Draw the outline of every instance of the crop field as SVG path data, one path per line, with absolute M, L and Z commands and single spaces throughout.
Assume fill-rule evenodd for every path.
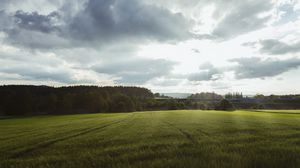
M 180 111 L 166 111 L 102 114 L 42 116 L 11 118 L 0 118 L 0 167 L 77 167 L 163 167 L 238 167 L 300 167 L 300 110 L 290 111 L 286 110 L 274 111 L 211 111 L 184 110 Z

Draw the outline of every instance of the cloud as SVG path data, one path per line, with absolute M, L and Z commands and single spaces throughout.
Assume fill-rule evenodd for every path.
M 9 79 L 9 78 L 20 81 L 29 80 L 33 82 L 39 81 L 46 82 L 56 82 L 62 84 L 97 84 L 101 85 L 102 84 L 109 83 L 108 79 L 104 75 L 102 76 L 89 70 L 84 70 L 62 65 L 56 66 L 41 65 L 35 64 L 28 65 L 16 62 L 16 65 L 4 66 L 0 66 L 0 74 L 3 74 L 0 78 L 5 79 Z M 4 73 L 7 76 L 3 76 Z
M 198 0 L 188 0 L 184 1 L 176 0 L 164 0 L 166 1 L 151 0 L 151 2 L 159 6 L 161 6 L 182 12 L 186 16 L 190 16 L 195 19 L 195 21 L 197 24 L 195 29 L 198 35 L 194 35 L 194 39 L 204 40 L 202 39 L 215 40 L 228 40 L 236 37 L 240 35 L 248 33 L 262 28 L 268 25 L 274 18 L 273 14 L 275 7 L 276 2 L 268 0 L 234 0 L 220 1 Z
M 237 63 L 237 65 L 231 65 L 223 68 L 219 67 L 215 67 L 215 66 L 208 62 L 203 64 L 199 66 L 200 71 L 195 73 L 188 74 L 188 81 L 211 81 L 215 84 L 219 84 L 221 82 L 215 82 L 225 77 L 227 72 L 234 72 L 234 79 L 244 79 L 261 78 L 263 79 L 267 77 L 273 77 L 297 68 L 300 67 L 300 58 L 293 58 L 282 60 L 273 58 L 269 58 L 265 59 L 258 57 L 247 57 L 243 58 L 237 58 L 228 60 L 231 62 Z M 217 88 L 217 85 L 213 86 L 212 86 Z
M 5 40 L 6 43 L 19 47 L 22 47 L 32 49 L 48 50 L 55 49 L 68 48 L 72 47 L 70 41 L 63 38 L 56 34 L 43 33 L 43 32 L 27 30 L 25 29 L 12 29 L 14 30 L 9 30 L 6 32 L 8 36 Z
M 59 18 L 58 13 L 53 12 L 48 15 L 42 15 L 35 12 L 31 13 L 27 13 L 22 11 L 18 11 L 12 14 L 10 14 L 4 11 L 0 11 L 0 30 L 6 34 L 4 41 L 5 43 L 17 46 L 21 46 L 27 48 L 34 49 L 38 48 L 39 49 L 44 49 L 63 48 L 70 47 L 70 41 L 62 36 L 60 33 L 62 31 L 58 22 Z
M 259 57 L 251 57 L 249 58 L 239 58 L 229 60 L 232 62 L 235 62 L 239 65 L 232 67 L 232 68 L 235 74 L 235 77 L 238 79 L 261 78 L 270 77 L 276 76 L 293 69 L 297 69 L 300 65 L 300 59 L 296 58 L 284 59 L 286 60 L 273 59 L 267 58 L 269 59 L 263 59 Z
M 62 68 L 54 68 L 50 67 L 47 68 L 35 65 L 30 65 L 32 66 L 15 66 L 5 67 L 1 67 L 0 70 L 3 73 L 11 74 L 15 74 L 19 75 L 21 80 L 37 80 L 37 81 L 41 80 L 45 81 L 52 80 L 63 83 L 68 83 L 68 84 L 77 82 L 76 81 L 76 80 L 72 78 L 72 76 L 71 72 L 66 69 Z
M 194 33 L 192 32 L 196 25 L 195 21 L 184 14 L 184 10 L 180 10 L 174 11 L 169 2 L 158 2 L 150 3 L 146 1 L 130 0 L 126 1 L 120 0 L 113 0 L 109 1 L 103 0 L 86 0 L 84 1 L 72 1 L 72 3 L 65 1 L 54 1 L 53 3 L 56 9 L 46 14 L 35 11 L 31 12 L 26 12 L 20 9 L 15 12 L 2 11 L 2 15 L 6 13 L 6 20 L 15 23 L 1 31 L 3 31 L 8 34 L 7 41 L 15 45 L 21 45 L 32 48 L 61 48 L 81 46 L 88 47 L 96 47 L 127 42 L 139 44 L 151 41 L 166 42 L 178 42 L 190 39 L 208 39 L 212 40 L 219 39 L 229 39 L 234 37 L 263 27 L 270 18 L 271 15 L 261 16 L 262 13 L 266 13 L 272 9 L 273 5 L 270 1 L 266 0 L 246 1 L 233 0 L 226 2 L 197 1 L 193 0 L 186 2 L 176 1 L 176 7 L 183 9 L 214 4 L 215 8 L 212 20 L 218 21 L 215 27 L 211 33 Z M 50 42 L 41 41 L 39 44 L 36 40 L 40 38 L 45 35 Z M 12 1 L 11 4 L 20 4 L 20 2 Z M 46 2 L 50 7 L 52 3 Z M 5 0 L 5 4 L 10 3 Z M 166 5 L 157 5 L 160 3 Z M 36 2 L 34 4 L 41 4 Z
M 1 0 L 0 5 L 0 10 L 14 11 L 18 10 L 33 11 L 39 11 L 45 13 L 46 13 L 53 10 L 53 9 L 57 9 L 58 5 L 59 6 L 67 0 L 50 0 L 52 1 L 46 0 Z M 72 0 L 75 1 L 79 1 L 77 0 Z
M 2 0 L 0 3 L 0 10 L 4 10 L 7 6 L 10 2 L 11 4 L 10 0 Z
M 127 58 L 116 61 L 109 61 L 98 65 L 94 65 L 91 69 L 99 73 L 109 74 L 119 78 L 117 82 L 128 84 L 143 84 L 152 79 L 159 77 L 163 77 L 170 74 L 175 64 L 175 62 L 169 61 L 162 59 L 156 59 L 138 58 L 132 57 L 134 58 Z
M 24 12 L 19 10 L 19 11 L 16 12 L 14 16 L 15 17 L 16 25 L 21 28 L 34 31 L 39 31 L 45 33 L 49 33 L 55 31 L 59 29 L 58 26 L 55 25 L 57 21 L 58 21 L 60 16 L 57 12 L 53 12 L 47 15 L 43 15 L 36 13 L 38 12 L 28 13 Z
M 266 53 L 272 55 L 280 55 L 290 53 L 295 53 L 300 52 L 300 41 L 295 43 L 289 44 L 285 43 L 275 39 L 268 39 L 264 40 L 261 40 L 259 43 L 263 46 L 260 48 L 260 52 L 262 53 Z
M 206 63 L 202 63 L 199 67 L 200 70 L 208 70 L 215 69 L 213 64 L 212 64 L 209 62 L 204 62 Z
M 191 37 L 189 30 L 190 26 L 189 22 L 179 13 L 173 13 L 166 9 L 160 8 L 153 5 L 147 5 L 140 1 L 134 0 L 127 1 L 117 0 L 108 1 L 104 0 L 89 0 L 84 10 L 78 14 L 70 24 L 69 28 L 73 36 L 82 40 L 88 39 L 89 40 L 102 40 L 102 41 L 126 38 L 126 40 L 133 38 L 135 40 L 138 38 L 163 41 L 172 40 L 178 40 L 187 39 Z
M 270 15 L 262 16 L 261 14 L 268 12 L 272 9 L 273 5 L 270 0 L 254 0 L 256 1 L 251 0 L 241 1 L 237 0 L 233 0 L 228 2 L 220 3 L 219 2 L 219 6 L 216 10 L 215 15 L 219 15 L 222 13 L 226 13 L 224 18 L 218 23 L 216 27 L 213 31 L 212 34 L 222 39 L 229 39 L 245 33 L 247 33 L 260 28 L 264 27 L 271 17 Z
M 255 45 L 258 43 L 254 41 L 255 42 L 251 41 L 249 42 L 242 43 L 242 46 L 255 48 Z
M 199 66 L 199 72 L 189 74 L 188 76 L 188 80 L 191 81 L 204 81 L 217 80 L 221 78 L 222 78 L 222 73 L 218 68 L 214 67 L 211 63 L 207 62 Z
M 12 14 L 1 11 L 0 17 L 13 23 L 10 27 L 6 27 L 2 30 L 8 35 L 7 40 L 13 44 L 17 44 L 33 48 L 61 48 L 62 44 L 69 42 L 75 46 L 82 45 L 80 46 L 98 47 L 101 45 L 106 45 L 120 43 L 125 41 L 138 44 L 138 42 L 156 41 L 173 42 L 190 39 L 194 36 L 190 31 L 192 23 L 180 13 L 174 13 L 164 8 L 160 8 L 154 5 L 145 4 L 141 1 L 133 0 L 126 1 L 120 0 L 113 0 L 109 1 L 103 0 L 87 0 L 81 9 L 74 13 L 73 8 L 64 6 L 48 14 L 41 14 L 37 12 L 26 12 L 19 10 Z M 39 44 L 36 40 L 41 38 L 41 36 L 45 36 L 52 42 L 43 42 L 41 39 Z M 67 45 L 62 46 L 67 48 Z
M 49 82 L 55 82 L 63 84 L 73 84 L 84 83 L 101 84 L 101 81 L 106 84 L 109 78 L 108 76 L 97 74 L 97 73 L 88 69 L 75 68 L 72 63 L 66 61 L 53 53 L 39 52 L 28 52 L 17 48 L 5 46 L 0 46 L 0 73 L 3 75 L 0 75 L 0 79 L 5 81 L 6 80 L 22 81 L 26 80 L 34 82 L 38 81 Z
M 13 21 L 11 16 L 8 15 L 5 11 L 1 10 L 0 11 L 0 32 L 3 31 L 7 30 L 5 29 L 11 29 L 9 28 L 13 27 L 14 23 L 14 21 Z
M 137 45 L 144 44 L 151 41 L 160 42 L 176 42 L 192 38 L 193 36 L 190 30 L 192 23 L 180 13 L 176 13 L 164 8 L 153 5 L 147 4 L 142 1 L 132 0 L 127 1 L 119 0 L 105 1 L 107 0 L 86 0 L 83 4 L 75 5 L 80 2 L 71 3 L 67 1 L 63 1 L 63 5 L 57 5 L 58 8 L 48 13 L 35 11 L 27 11 L 20 9 L 16 11 L 0 11 L 0 17 L 6 19 L 1 19 L 0 31 L 5 32 L 4 41 L 7 45 L 12 45 L 19 48 L 42 52 L 53 52 L 64 61 L 75 63 L 77 70 L 72 67 L 68 67 L 62 70 L 52 65 L 51 66 L 43 65 L 47 70 L 30 62 L 28 58 L 21 60 L 32 65 L 32 68 L 22 69 L 20 65 L 1 69 L 1 72 L 8 73 L 17 73 L 23 78 L 30 78 L 33 80 L 53 80 L 65 83 L 75 83 L 81 81 L 73 77 L 77 75 L 79 69 L 84 69 L 89 72 L 95 70 L 98 74 L 103 74 L 115 77 L 114 81 L 119 83 L 142 84 L 152 79 L 166 75 L 173 69 L 174 62 L 161 59 L 153 59 L 139 58 L 135 56 L 135 50 Z M 5 56 L 5 59 L 10 60 L 16 57 Z M 11 4 L 20 3 L 11 0 Z M 75 51 L 82 51 L 80 54 Z M 91 64 L 98 64 L 91 67 Z M 35 73 L 37 69 L 42 69 Z M 121 48 L 122 52 L 117 51 Z

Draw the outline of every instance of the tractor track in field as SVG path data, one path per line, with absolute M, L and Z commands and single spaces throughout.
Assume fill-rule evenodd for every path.
M 98 127 L 91 128 L 87 128 L 83 129 L 82 130 L 80 133 L 78 133 L 71 135 L 66 136 L 59 138 L 54 139 L 44 142 L 38 144 L 32 147 L 11 155 L 10 158 L 13 159 L 19 158 L 33 152 L 34 151 L 44 148 L 48 147 L 56 143 L 71 139 L 72 138 L 73 138 L 88 134 L 92 132 L 99 131 L 103 130 L 103 129 L 113 125 L 118 124 L 127 120 L 133 117 L 134 115 L 134 113 L 131 114 L 131 115 L 123 119 L 102 125 Z
M 19 138 L 26 136 L 32 136 L 33 134 L 30 133 L 37 133 L 35 134 L 33 135 L 37 136 L 43 135 L 47 134 L 46 130 L 45 132 L 36 132 L 41 130 L 41 128 L 39 128 L 37 129 L 34 129 L 26 131 L 24 131 L 20 133 L 16 133 L 16 134 L 17 135 L 8 137 L 0 138 L 0 141 L 5 141 L 14 139 Z
M 40 128 L 36 128 L 38 129 L 32 129 L 20 132 L 21 133 L 14 133 L 18 135 L 7 137 L 3 137 L 5 138 L 0 137 L 0 141 L 4 141 L 13 139 L 18 138 L 25 136 L 31 136 L 33 135 L 29 133 L 36 133 L 34 132 L 38 133 L 34 136 L 44 135 L 47 134 L 47 131 L 43 132 L 44 133 L 38 132 L 35 131 L 39 131 L 42 129 Z M 49 128 L 60 128 L 70 125 L 68 124 L 62 124 L 60 125 L 56 125 L 48 127 Z M 83 121 L 78 122 L 77 120 L 77 123 L 81 123 Z M 92 121 L 92 119 L 87 120 L 90 121 Z M 71 123 L 74 124 L 74 122 Z M 45 128 L 41 128 L 43 129 L 45 129 Z
M 196 131 L 205 136 L 210 138 L 211 135 L 208 133 L 198 128 L 197 130 L 196 128 Z
M 175 129 L 179 131 L 185 138 L 189 140 L 192 144 L 197 145 L 198 145 L 198 141 L 189 133 L 185 131 L 180 128 L 179 128 L 172 124 L 168 122 L 164 121 L 163 122 L 170 127 Z

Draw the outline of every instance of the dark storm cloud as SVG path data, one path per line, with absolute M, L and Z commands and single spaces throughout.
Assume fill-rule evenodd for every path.
M 6 35 L 4 42 L 12 45 L 25 47 L 26 48 L 35 49 L 37 48 L 42 49 L 46 49 L 61 48 L 70 47 L 70 42 L 66 39 L 60 34 L 61 28 L 58 24 L 59 17 L 58 13 L 54 12 L 47 15 L 42 15 L 35 12 L 31 13 L 27 13 L 22 11 L 18 11 L 13 14 L 10 14 L 4 11 L 0 11 L 0 31 L 4 32 Z
M 247 33 L 260 28 L 264 27 L 266 22 L 270 19 L 270 16 L 266 16 L 262 17 L 259 15 L 272 9 L 273 5 L 270 0 L 254 0 L 256 1 L 251 0 L 241 1 L 237 0 L 233 0 L 228 3 L 225 0 L 224 3 L 219 3 L 218 7 L 221 10 L 216 10 L 215 15 L 221 15 L 220 13 L 224 12 L 223 8 L 228 10 L 224 10 L 229 13 L 218 23 L 216 27 L 213 31 L 213 35 L 223 39 L 227 39 L 232 38 L 241 34 Z
M 34 31 L 22 29 L 15 29 L 7 31 L 8 36 L 10 37 L 6 38 L 6 42 L 12 45 L 14 45 L 18 47 L 23 47 L 33 49 L 39 49 L 48 50 L 62 48 L 68 48 L 72 47 L 70 41 L 58 36 L 59 35 L 54 34 L 50 34 L 37 31 Z
M 60 15 L 56 12 L 53 12 L 47 15 L 43 15 L 39 14 L 36 12 L 31 13 L 27 13 L 22 11 L 17 11 L 14 16 L 17 26 L 21 28 L 30 30 L 35 31 L 39 31 L 45 33 L 49 33 L 58 30 L 58 28 L 59 27 L 55 26 L 57 20 L 59 20 Z
M 260 52 L 269 54 L 274 55 L 279 55 L 283 54 L 292 53 L 300 52 L 300 42 L 289 44 L 285 43 L 275 39 L 269 39 L 265 40 L 261 40 L 260 43 L 263 46 L 260 48 Z
M 170 74 L 171 71 L 176 63 L 162 59 L 157 59 L 135 58 L 130 58 L 130 59 L 114 61 L 109 62 L 105 62 L 102 64 L 93 66 L 92 69 L 94 69 L 96 72 L 101 73 L 110 74 L 120 78 L 118 82 L 124 83 L 128 83 L 143 84 L 148 81 L 154 78 L 159 77 L 161 77 Z
M 119 0 L 89 0 L 86 5 L 85 9 L 77 14 L 72 22 L 70 23 L 69 28 L 72 36 L 81 40 L 98 40 L 103 42 L 107 40 L 127 39 L 139 40 L 139 37 L 143 39 L 164 41 L 169 40 L 181 40 L 190 38 L 189 28 L 190 28 L 189 22 L 179 13 L 172 13 L 168 10 L 151 5 L 145 5 L 142 1 L 132 0 L 127 1 Z
M 231 69 L 235 70 L 234 71 L 237 79 L 256 78 L 260 78 L 271 77 L 279 75 L 290 70 L 298 68 L 300 65 L 300 59 L 296 58 L 292 58 L 284 60 L 274 59 L 264 59 L 257 57 L 252 57 L 248 58 L 238 58 L 230 60 L 231 62 L 235 62 L 239 65 Z
M 194 25 L 192 21 L 183 16 L 183 14 L 171 12 L 168 8 L 136 0 L 109 0 L 88 0 L 81 4 L 76 1 L 71 3 L 66 1 L 55 11 L 49 14 L 43 14 L 36 12 L 29 13 L 19 10 L 13 14 L 6 13 L 14 23 L 13 27 L 8 27 L 4 30 L 8 35 L 7 40 L 13 44 L 17 44 L 32 48 L 58 48 L 82 46 L 87 47 L 96 47 L 124 42 L 137 43 L 151 41 L 175 42 L 190 39 L 227 39 L 255 30 L 264 26 L 269 17 L 260 17 L 259 14 L 269 11 L 273 6 L 269 0 L 245 1 L 232 0 L 227 2 L 213 2 L 205 1 L 197 2 L 191 1 L 192 4 L 196 3 L 208 4 L 213 3 L 216 7 L 214 14 L 214 18 L 222 18 L 211 34 L 194 34 L 190 32 Z M 43 35 L 47 36 L 51 42 L 44 45 L 42 40 L 39 45 L 35 40 Z M 220 14 L 226 14 L 224 18 Z M 25 33 L 31 35 L 19 35 Z M 67 41 L 72 44 L 66 45 Z M 5 1 L 4 3 L 10 3 Z
M 191 23 L 179 13 L 173 13 L 168 10 L 153 5 L 145 4 L 142 1 L 132 0 L 125 1 L 121 0 L 89 0 L 83 5 L 83 9 L 79 10 L 76 14 L 69 14 L 72 12 L 64 7 L 46 15 L 35 12 L 30 13 L 19 10 L 12 15 L 2 11 L 1 18 L 5 17 L 7 21 L 9 19 L 15 23 L 11 26 L 1 30 L 8 34 L 7 40 L 13 44 L 17 44 L 32 48 L 49 48 L 61 47 L 61 41 L 69 41 L 74 46 L 83 45 L 81 46 L 91 45 L 96 46 L 114 43 L 118 43 L 126 41 L 134 43 L 141 42 L 146 42 L 150 40 L 159 41 L 169 41 L 171 42 L 185 40 L 193 37 L 189 31 Z M 49 38 L 51 42 L 44 45 L 41 39 L 39 43 L 34 40 L 44 35 Z M 67 47 L 65 44 L 63 47 Z

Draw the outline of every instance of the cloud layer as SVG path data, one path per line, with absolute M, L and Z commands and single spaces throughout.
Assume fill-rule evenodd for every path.
M 296 28 L 300 26 L 300 1 L 244 0 L 213 1 L 203 0 L 167 0 L 163 1 L 157 0 L 75 0 L 71 1 L 63 0 L 1 0 L 0 5 L 0 80 L 2 84 L 11 83 L 16 81 L 48 84 L 49 82 L 61 84 L 132 85 L 138 85 L 161 89 L 168 88 L 181 90 L 198 88 L 209 89 L 228 89 L 238 85 L 240 81 L 266 78 L 271 79 L 290 72 L 299 71 L 300 31 Z

